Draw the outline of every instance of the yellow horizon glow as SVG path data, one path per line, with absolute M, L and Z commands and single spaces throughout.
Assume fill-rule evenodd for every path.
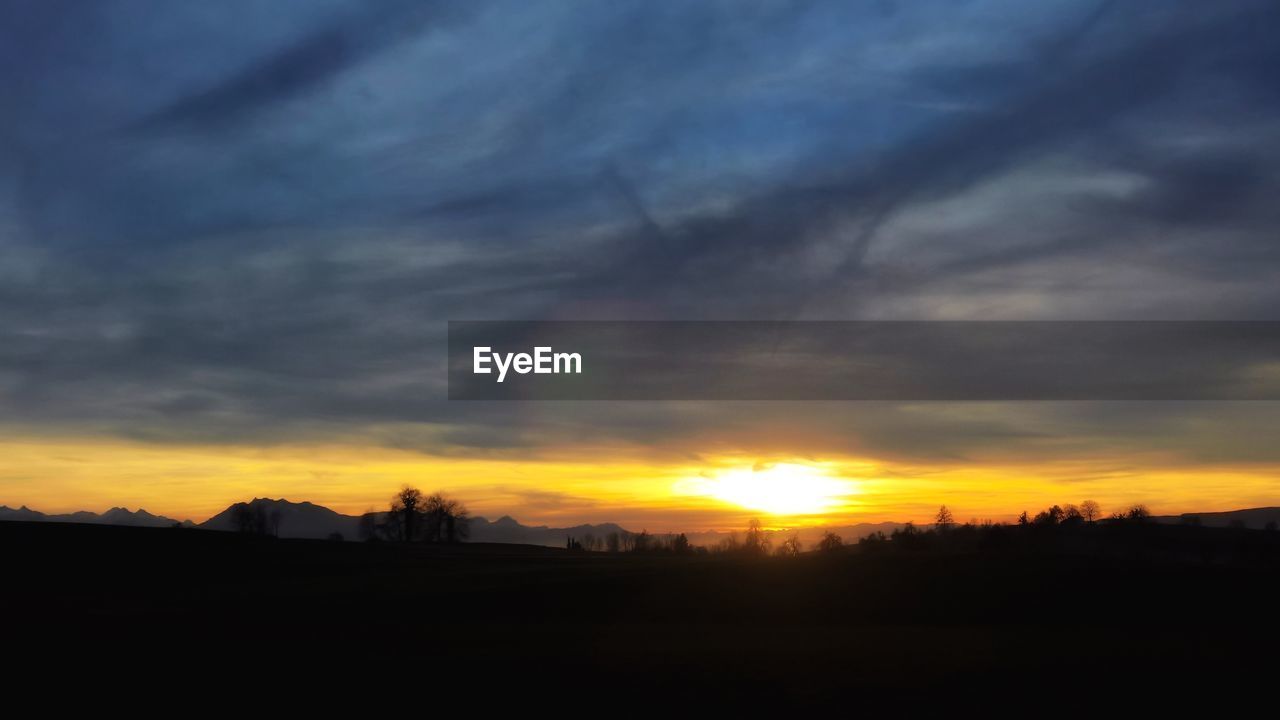
M 752 510 L 775 516 L 790 516 L 832 514 L 841 509 L 849 509 L 849 498 L 857 493 L 857 484 L 851 480 L 832 476 L 828 467 L 796 463 L 779 463 L 770 465 L 734 469 L 678 480 L 672 489 L 679 496 L 710 497 L 747 510 Z
M 124 506 L 180 519 L 204 520 L 237 501 L 265 497 L 307 500 L 349 515 L 383 507 L 402 484 L 448 492 L 466 503 L 474 514 L 495 518 L 506 513 L 526 524 L 571 525 L 606 521 L 655 532 L 740 529 L 754 515 L 772 527 L 802 527 L 893 521 L 929 522 L 940 504 L 947 504 L 959 519 L 1013 520 L 1019 512 L 1094 499 L 1108 512 L 1144 502 L 1157 514 L 1216 511 L 1280 504 L 1280 467 L 1261 464 L 1170 466 L 1155 458 L 1080 458 L 1036 463 L 978 462 L 921 464 L 833 456 L 820 459 L 738 454 L 657 459 L 565 452 L 570 459 L 445 457 L 373 445 L 287 444 L 273 446 L 164 444 L 102 438 L 12 437 L 0 441 L 0 505 L 27 506 L 50 514 Z

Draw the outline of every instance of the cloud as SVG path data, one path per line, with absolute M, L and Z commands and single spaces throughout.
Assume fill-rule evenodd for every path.
M 98 432 L 167 441 L 364 437 L 438 453 L 534 453 L 567 446 L 679 454 L 756 446 L 805 452 L 854 451 L 904 457 L 958 457 L 992 448 L 1046 450 L 1045 436 L 1172 449 L 1146 428 L 1219 439 L 1239 457 L 1266 457 L 1255 434 L 1229 435 L 1274 412 L 1265 407 L 1189 406 L 1170 419 L 1161 408 L 1138 406 L 1139 421 L 1102 409 L 1078 423 L 1071 408 L 1003 406 L 998 410 L 904 406 L 691 406 L 687 404 L 461 407 L 443 402 L 444 320 L 497 318 L 1273 318 L 1277 298 L 1274 195 L 1280 158 L 1274 4 L 1244 1 L 1173 9 L 1162 3 L 989 2 L 772 2 L 744 11 L 739 3 L 318 3 L 226 4 L 199 10 L 166 3 L 8 4 L 0 23 L 0 85 L 14 108 L 0 122 L 0 422 L 32 431 Z M 1183 453 L 1210 457 L 1210 446 L 1187 441 Z

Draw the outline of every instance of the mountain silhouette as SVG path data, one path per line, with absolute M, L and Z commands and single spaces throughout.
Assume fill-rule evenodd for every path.
M 166 517 L 152 514 L 141 508 L 134 512 L 122 507 L 114 507 L 101 514 L 85 511 L 61 514 L 47 514 L 30 509 L 24 505 L 15 509 L 0 505 L 0 521 L 62 522 L 129 526 L 138 527 L 171 527 L 175 525 L 194 526 L 190 521 L 179 521 Z
M 238 529 L 235 519 L 237 508 L 247 506 L 272 521 L 274 534 L 284 538 L 323 539 L 338 535 L 348 540 L 358 539 L 359 516 L 344 515 L 325 507 L 307 501 L 293 502 L 283 499 L 255 498 L 247 503 L 235 503 L 220 513 L 199 524 L 200 528 L 224 531 L 234 531 Z
M 1196 523 L 1206 527 L 1225 527 L 1238 526 L 1250 529 L 1264 529 L 1268 523 L 1280 524 L 1280 507 L 1263 507 L 1219 512 L 1185 513 L 1180 515 L 1158 516 L 1154 518 L 1157 522 L 1168 523 Z
M 285 499 L 255 498 L 248 502 L 235 503 L 202 523 L 176 520 L 140 509 L 132 511 L 122 507 L 114 507 L 100 514 L 87 511 L 49 515 L 21 505 L 18 509 L 0 505 L 0 521 L 60 522 L 147 527 L 171 527 L 176 525 L 220 531 L 238 530 L 234 517 L 237 507 L 245 506 L 275 520 L 273 527 L 281 538 L 326 539 L 339 535 L 347 541 L 359 540 L 360 516 L 343 514 L 308 501 L 294 502 Z M 491 521 L 481 516 L 470 519 L 470 542 L 564 547 L 569 538 L 580 540 L 589 535 L 602 540 L 612 533 L 637 533 L 616 523 L 583 524 L 566 527 L 524 525 L 508 514 Z M 1241 526 L 1252 529 L 1262 529 L 1272 522 L 1280 524 L 1280 507 L 1262 507 L 1219 512 L 1189 513 L 1152 517 L 1154 521 L 1167 524 L 1197 523 L 1207 527 Z M 813 547 L 825 532 L 834 532 L 850 543 L 876 532 L 891 533 L 905 523 L 885 522 L 847 525 L 768 530 L 764 533 L 776 543 L 795 534 L 805 547 Z M 721 531 L 686 532 L 692 545 L 714 547 L 733 533 Z M 381 520 L 383 512 L 371 513 Z

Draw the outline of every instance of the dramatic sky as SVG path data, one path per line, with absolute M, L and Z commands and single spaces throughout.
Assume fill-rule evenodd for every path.
M 552 524 L 608 519 L 653 529 L 735 526 L 751 513 L 773 510 L 776 524 L 926 518 L 944 501 L 961 517 L 1009 518 L 1024 508 L 1094 498 L 1109 509 L 1139 501 L 1165 513 L 1280 503 L 1280 408 L 1272 403 L 450 403 L 445 400 L 444 321 L 459 319 L 1280 319 L 1280 42 L 1280 7 L 1273 0 L 1204 2 L 1060 0 L 469 2 L 0 0 L 0 503 L 54 511 L 124 505 L 197 520 L 252 495 L 309 499 L 348 512 L 381 505 L 402 482 L 451 491 L 478 512 Z

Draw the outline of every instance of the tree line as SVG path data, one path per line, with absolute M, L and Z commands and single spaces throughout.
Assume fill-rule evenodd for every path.
M 651 534 L 646 531 L 638 533 L 612 532 L 600 537 L 589 533 L 580 536 L 567 538 L 566 549 L 579 552 L 631 553 L 661 555 L 716 555 L 754 557 L 798 557 L 805 549 L 797 534 L 788 536 L 775 546 L 759 519 L 752 518 L 743 534 L 733 533 L 712 547 L 693 546 L 685 534 Z M 842 550 L 845 546 L 843 540 L 838 534 L 827 531 L 813 549 L 820 552 L 833 552 Z
M 394 495 L 387 511 L 380 513 L 367 513 L 361 516 L 359 530 L 361 539 L 368 541 L 443 543 L 456 543 L 466 540 L 470 533 L 470 513 L 464 504 L 439 492 L 427 495 L 417 488 L 407 485 Z

